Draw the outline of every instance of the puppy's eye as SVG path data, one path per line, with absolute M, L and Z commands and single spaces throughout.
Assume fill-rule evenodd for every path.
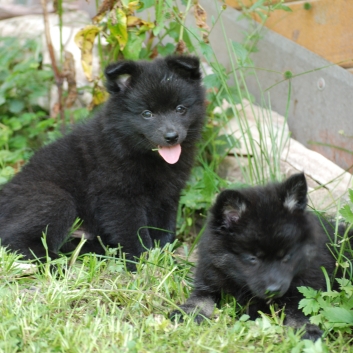
M 176 112 L 179 114 L 184 115 L 186 113 L 187 109 L 187 108 L 182 105 L 178 105 L 176 108 Z
M 144 119 L 151 119 L 153 117 L 153 113 L 151 111 L 147 110 L 146 110 L 141 113 L 141 114 Z
M 253 255 L 247 255 L 245 259 L 246 261 L 247 262 L 252 265 L 254 265 L 258 263 L 259 262 L 259 258 Z
M 291 257 L 291 256 L 292 255 L 288 254 L 286 255 L 282 258 L 282 262 L 285 263 L 289 261 Z

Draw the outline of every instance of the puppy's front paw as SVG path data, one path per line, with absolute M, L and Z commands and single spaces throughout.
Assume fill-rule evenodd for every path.
M 209 296 L 202 296 L 192 295 L 185 304 L 179 306 L 180 310 L 176 310 L 172 312 L 169 316 L 172 320 L 184 321 L 183 317 L 186 314 L 194 317 L 194 321 L 200 324 L 205 318 L 209 318 L 212 314 L 214 309 L 215 301 Z
M 186 315 L 195 317 L 194 318 L 194 321 L 198 324 L 200 324 L 206 317 L 207 316 L 200 312 L 195 311 L 198 309 L 196 307 L 195 309 L 189 312 L 189 308 L 185 308 L 182 306 L 181 305 L 181 310 L 176 310 L 172 311 L 169 315 L 169 318 L 173 321 L 180 322 L 180 323 L 184 322 L 184 318 Z
M 305 328 L 305 332 L 303 336 L 302 335 L 302 339 L 309 339 L 313 341 L 315 341 L 320 338 L 322 337 L 323 332 L 318 326 L 311 324 L 306 324 Z

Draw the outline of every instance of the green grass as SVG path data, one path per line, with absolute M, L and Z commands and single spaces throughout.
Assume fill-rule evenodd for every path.
M 18 256 L 5 252 L 2 248 L 0 270 L 1 281 L 0 294 L 0 352 L 201 352 L 350 352 L 349 337 L 342 338 L 339 334 L 334 340 L 330 337 L 314 344 L 310 341 L 300 339 L 300 334 L 281 324 L 282 319 L 280 314 L 269 317 L 264 316 L 254 321 L 247 320 L 246 315 L 236 317 L 235 300 L 230 300 L 215 310 L 213 318 L 198 325 L 189 317 L 182 323 L 176 323 L 169 320 L 168 313 L 176 308 L 177 304 L 186 301 L 191 289 L 191 275 L 192 263 L 186 260 L 184 255 L 176 255 L 171 245 L 163 251 L 156 249 L 143 256 L 137 266 L 137 273 L 126 272 L 123 261 L 112 258 L 98 259 L 93 255 L 86 255 L 61 275 L 52 275 L 49 271 L 33 272 L 35 268 L 30 268 L 31 273 L 19 267 Z M 63 257 L 55 262 L 59 272 L 68 263 L 68 258 Z

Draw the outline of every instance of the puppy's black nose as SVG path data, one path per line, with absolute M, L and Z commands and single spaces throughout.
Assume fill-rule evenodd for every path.
M 272 298 L 279 297 L 281 292 L 281 288 L 280 285 L 276 285 L 274 284 L 267 287 L 265 294 L 267 298 Z
M 169 144 L 171 144 L 175 143 L 178 139 L 179 136 L 178 136 L 177 132 L 173 131 L 174 132 L 167 132 L 164 137 L 166 142 Z

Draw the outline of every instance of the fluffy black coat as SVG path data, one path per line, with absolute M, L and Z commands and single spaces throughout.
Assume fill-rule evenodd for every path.
M 0 231 L 1 245 L 18 252 L 30 259 L 34 257 L 43 258 L 46 253 L 41 241 L 42 233 L 45 232 L 50 258 L 56 258 L 60 250 L 64 252 L 74 250 L 78 239 L 68 241 L 68 231 L 78 216 L 83 222 L 83 230 L 89 238 L 82 251 L 103 254 L 104 250 L 95 236 L 100 236 L 104 244 L 111 247 L 121 246 L 129 259 L 137 257 L 147 248 L 153 247 L 155 240 L 162 246 L 174 240 L 177 207 L 181 190 L 188 179 L 195 155 L 195 143 L 199 139 L 205 116 L 205 98 L 198 58 L 190 56 L 170 56 L 150 62 L 121 61 L 108 66 L 105 71 L 110 98 L 94 118 L 76 128 L 69 134 L 38 151 L 24 167 L 0 192 Z M 171 164 L 162 158 L 156 149 L 173 150 L 169 147 L 181 148 L 181 155 L 175 157 Z M 155 230 L 149 227 L 160 228 L 168 232 Z
M 197 313 L 195 320 L 199 322 L 212 314 L 215 302 L 219 302 L 222 292 L 233 295 L 241 305 L 248 305 L 248 312 L 253 320 L 259 311 L 268 312 L 268 302 L 278 303 L 280 307 L 285 306 L 286 324 L 299 328 L 306 324 L 305 338 L 315 339 L 321 336 L 321 331 L 317 326 L 309 324 L 308 320 L 298 308 L 298 304 L 302 297 L 296 287 L 307 286 L 317 289 L 326 289 L 326 282 L 320 266 L 324 266 L 331 275 L 335 266 L 335 260 L 327 246 L 329 240 L 327 232 L 333 234 L 333 227 L 326 222 L 326 230 L 322 228 L 322 223 L 314 213 L 306 211 L 307 199 L 307 184 L 304 174 L 295 174 L 284 182 L 238 190 L 224 190 L 218 197 L 210 212 L 207 228 L 199 243 L 199 259 L 196 270 L 193 293 L 186 303 L 179 307 L 186 313 Z M 172 312 L 173 317 L 181 312 Z

